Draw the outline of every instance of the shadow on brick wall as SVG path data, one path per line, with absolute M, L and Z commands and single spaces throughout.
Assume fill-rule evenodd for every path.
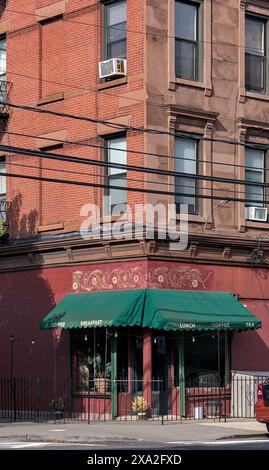
M 30 378 L 45 377 L 52 378 L 54 371 L 55 351 L 51 331 L 41 331 L 38 326 L 41 320 L 55 305 L 55 295 L 49 281 L 48 271 L 42 268 L 42 255 L 36 251 L 36 245 L 33 241 L 33 237 L 37 234 L 38 211 L 32 209 L 27 214 L 22 212 L 23 205 L 22 196 L 19 192 L 8 205 L 7 214 L 8 229 L 11 234 L 11 238 L 6 240 L 0 247 L 0 377 L 5 378 L 15 377 Z M 57 369 L 65 369 L 64 365 L 67 361 L 65 354 L 66 343 L 62 338 L 58 348 Z

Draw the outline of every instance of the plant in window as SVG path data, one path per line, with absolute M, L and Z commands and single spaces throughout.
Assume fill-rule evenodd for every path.
M 104 369 L 101 356 L 98 352 L 95 356 L 88 356 L 87 361 L 87 363 L 92 373 L 91 375 L 95 378 L 94 379 L 95 386 L 98 392 L 102 393 L 106 391 L 108 389 L 109 381 L 111 377 L 111 364 L 109 361 Z
M 87 362 L 87 356 L 85 356 L 83 352 L 79 351 L 77 355 L 77 375 L 79 388 L 82 390 L 88 390 L 89 386 L 89 368 Z
M 88 356 L 87 361 L 88 366 L 93 369 L 93 374 L 95 378 L 110 378 L 111 374 L 111 362 L 107 363 L 105 368 L 103 368 L 101 355 L 98 353 L 94 356 Z

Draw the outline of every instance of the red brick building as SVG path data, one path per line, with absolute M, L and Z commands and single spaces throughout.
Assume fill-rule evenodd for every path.
M 264 37 L 268 27 L 269 7 L 262 1 L 219 0 L 159 1 L 38 0 L 20 1 L 10 0 L 3 3 L 0 12 L 0 60 L 1 88 L 2 104 L 0 158 L 0 192 L 2 217 L 6 215 L 9 238 L 2 237 L 0 252 L 0 377 L 52 377 L 57 368 L 57 379 L 78 378 L 78 352 L 87 353 L 86 341 L 104 358 L 104 341 L 114 362 L 113 347 L 118 349 L 118 362 L 114 365 L 113 378 L 144 383 L 153 379 L 170 381 L 177 390 L 179 374 L 220 374 L 226 382 L 232 370 L 268 372 L 269 347 L 268 286 L 268 221 L 253 220 L 249 207 L 267 207 L 266 149 L 269 139 L 267 108 L 268 59 Z M 116 331 L 121 337 L 116 348 L 107 341 L 107 329 L 62 329 L 57 349 L 51 331 L 40 331 L 39 322 L 69 293 L 86 293 L 147 288 L 232 293 L 262 322 L 262 329 L 247 332 L 229 331 L 224 352 L 224 331 L 219 327 L 222 342 L 218 365 L 216 358 L 217 344 L 215 334 L 191 329 L 180 342 L 180 354 L 175 351 L 176 337 L 161 330 L 132 328 Z M 127 203 L 134 212 L 136 204 L 175 203 L 189 203 L 189 243 L 184 251 L 170 251 L 169 240 L 141 238 L 117 239 L 110 237 L 83 239 L 79 230 L 87 214 L 80 209 L 87 203 L 95 204 L 101 210 L 101 224 L 105 227 L 108 212 L 115 207 L 113 221 L 118 220 L 117 204 L 124 213 Z M 119 58 L 121 72 L 100 79 L 99 62 Z M 113 166 L 98 166 L 98 162 L 126 164 L 139 168 L 113 171 Z M 103 195 L 111 195 L 111 204 L 107 208 L 103 203 Z M 143 167 L 156 170 L 151 173 L 138 171 Z M 211 351 L 205 359 L 201 350 Z M 199 359 L 192 356 L 196 346 Z M 115 184 L 127 189 L 115 190 Z

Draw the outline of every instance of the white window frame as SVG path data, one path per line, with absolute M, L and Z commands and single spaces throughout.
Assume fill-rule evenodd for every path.
M 175 138 L 175 171 L 186 174 L 186 193 L 192 193 L 192 185 L 190 180 L 194 180 L 194 184 L 195 190 L 193 197 L 189 196 L 176 196 L 176 210 L 179 214 L 179 205 L 184 203 L 189 205 L 190 204 L 183 199 L 189 200 L 194 198 L 194 210 L 188 209 L 188 213 L 192 215 L 197 215 L 199 211 L 199 204 L 197 196 L 198 190 L 198 181 L 196 178 L 192 178 L 192 174 L 198 175 L 198 151 L 199 143 L 198 139 L 191 138 L 186 136 L 187 137 L 179 137 Z M 194 158 L 186 159 L 186 163 L 189 160 L 191 166 L 195 163 L 195 173 L 185 171 L 179 167 L 184 165 L 185 160 L 181 157 L 177 161 L 177 142 L 191 142 L 194 146 Z M 175 177 L 175 192 L 178 193 L 184 192 L 181 187 L 176 180 L 184 178 L 184 175 L 179 177 Z M 190 184 L 187 184 L 189 180 Z M 177 200 L 178 197 L 179 203 Z
M 105 183 L 107 186 L 105 189 L 104 194 L 106 198 L 106 202 L 104 205 L 104 215 L 118 215 L 126 211 L 127 201 L 127 169 L 117 169 L 114 167 L 107 167 L 105 175 Z M 120 163 L 126 164 L 127 164 L 127 142 L 126 135 L 113 135 L 105 138 L 105 161 L 109 163 L 119 163 L 117 160 L 111 160 L 111 156 L 117 147 L 117 143 L 121 141 L 125 144 L 123 149 L 118 151 L 122 153 L 120 160 Z M 111 201 L 111 192 L 109 186 L 113 186 L 113 180 L 118 179 L 126 180 L 126 190 L 118 189 L 124 193 L 126 197 L 122 199 L 124 200 L 118 204 L 113 204 L 113 201 Z M 113 188 L 112 191 L 118 191 Z M 121 161 L 123 158 L 124 162 Z
M 257 175 L 261 174 L 261 179 L 258 183 L 265 183 L 265 164 L 266 152 L 262 150 L 248 147 L 246 147 L 245 152 L 245 180 L 248 181 L 253 182 L 253 180 L 248 180 L 247 177 L 247 172 L 249 173 L 253 173 Z M 254 151 L 259 151 L 261 154 L 262 160 L 262 164 L 260 168 L 256 167 L 248 166 L 248 162 L 247 161 L 248 157 L 248 153 L 250 155 Z M 265 188 L 262 188 L 262 199 L 260 203 L 258 202 L 253 202 L 252 204 L 251 200 L 245 202 L 245 206 L 248 207 L 253 206 L 260 207 L 264 207 L 265 199 L 266 199 Z M 259 193 L 257 188 L 257 194 L 254 194 L 253 199 L 259 200 Z M 245 199 L 249 198 L 248 197 L 247 192 L 247 188 L 248 184 L 246 184 L 245 189 Z M 255 188 L 255 186 L 251 184 L 251 188 Z M 258 189 L 262 186 L 257 186 Z

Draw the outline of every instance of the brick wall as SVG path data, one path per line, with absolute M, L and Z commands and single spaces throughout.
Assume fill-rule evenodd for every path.
M 62 17 L 38 21 L 37 13 L 49 16 L 50 12 L 64 2 L 38 1 L 18 1 L 10 0 L 0 19 L 0 24 L 8 24 L 7 39 L 7 79 L 13 82 L 11 101 L 15 103 L 37 106 L 43 109 L 100 119 L 109 119 L 126 115 L 130 115 L 130 123 L 135 126 L 144 126 L 143 65 L 143 50 L 144 34 L 128 33 L 127 45 L 128 83 L 97 91 L 100 81 L 98 77 L 98 61 L 102 59 L 102 47 L 101 4 L 95 0 L 66 2 L 65 12 Z M 8 182 L 8 199 L 11 203 L 10 215 L 12 235 L 26 235 L 38 232 L 38 227 L 61 222 L 65 231 L 78 229 L 81 222 L 80 209 L 83 204 L 96 201 L 100 204 L 102 192 L 98 189 L 10 178 Z M 7 131 L 37 136 L 64 130 L 68 141 L 85 141 L 89 144 L 103 145 L 103 139 L 97 136 L 97 124 L 13 109 L 8 124 Z M 14 173 L 89 182 L 102 182 L 102 168 L 77 164 L 60 162 L 33 157 L 10 155 L 7 159 L 10 164 L 7 168 Z M 127 26 L 133 31 L 143 31 L 143 1 L 128 0 Z M 98 159 L 103 159 L 102 149 L 66 144 L 58 152 L 62 154 Z M 36 139 L 5 134 L 1 143 L 36 149 Z M 128 133 L 127 140 L 128 148 L 143 150 L 144 135 Z M 129 154 L 127 162 L 143 166 L 143 156 Z M 142 194 L 130 192 L 127 199 L 130 204 L 144 199 Z M 134 174 L 129 177 L 141 179 L 141 174 Z M 133 182 L 140 187 L 141 183 Z M 22 165 L 14 167 L 14 163 Z

